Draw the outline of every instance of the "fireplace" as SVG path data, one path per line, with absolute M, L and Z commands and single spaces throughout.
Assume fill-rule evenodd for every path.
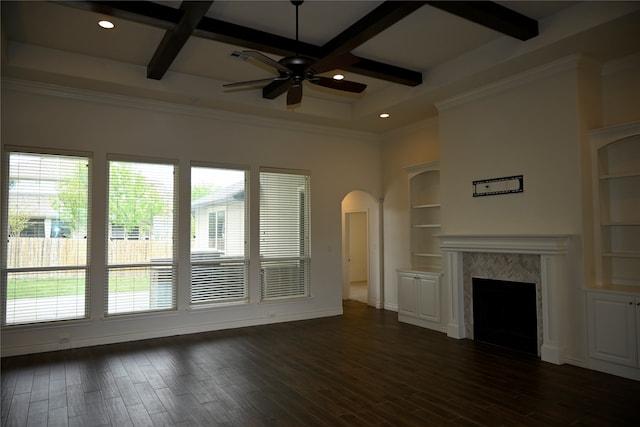
M 575 256 L 573 247 L 575 239 L 570 235 L 440 235 L 441 247 L 445 256 L 445 283 L 447 287 L 449 322 L 447 328 L 448 336 L 454 338 L 474 338 L 473 325 L 473 312 L 472 277 L 478 277 L 529 283 L 535 283 L 535 294 L 537 318 L 537 353 L 543 361 L 559 364 L 565 363 L 565 348 L 567 344 L 566 325 L 564 314 L 568 305 L 566 294 L 570 280 L 568 276 L 571 257 Z
M 531 354 L 538 356 L 537 309 L 535 283 L 525 283 L 473 277 L 472 281 L 473 307 L 473 336 L 475 340 Z

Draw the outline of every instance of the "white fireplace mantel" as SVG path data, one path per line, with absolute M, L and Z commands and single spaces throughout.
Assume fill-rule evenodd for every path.
M 442 250 L 451 251 L 501 253 L 536 254 L 550 254 L 565 253 L 569 250 L 569 246 L 572 235 L 542 234 L 524 234 L 522 235 L 439 235 Z
M 464 319 L 464 291 L 463 254 L 471 252 L 519 254 L 532 254 L 540 256 L 540 276 L 542 294 L 543 340 L 541 347 L 541 360 L 557 364 L 564 363 L 565 334 L 561 314 L 566 303 L 564 295 L 568 285 L 568 255 L 571 250 L 573 236 L 556 234 L 489 235 L 444 235 L 439 236 L 442 250 L 446 255 L 447 284 L 449 288 L 449 313 L 448 336 L 459 339 L 466 338 Z

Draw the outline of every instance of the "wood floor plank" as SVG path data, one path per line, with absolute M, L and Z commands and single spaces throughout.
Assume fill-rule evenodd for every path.
M 33 368 L 27 368 L 19 370 L 15 385 L 14 393 L 19 394 L 30 393 L 32 389 L 33 385 L 34 376 L 34 372 Z
M 30 403 L 30 397 L 29 393 L 23 393 L 21 394 L 14 394 L 11 401 L 8 415 L 6 423 L 6 426 L 25 426 L 27 422 Z
M 68 405 L 67 399 L 66 382 L 65 376 L 55 375 L 53 370 L 50 376 L 48 396 L 49 409 L 65 408 L 65 412 Z
M 81 384 L 74 384 L 66 386 L 66 390 L 67 408 L 70 419 L 79 417 L 86 412 L 86 408 L 85 399 L 85 395 Z
M 142 403 L 136 389 L 134 384 L 128 376 L 124 377 L 118 377 L 114 379 L 115 382 L 119 391 L 119 394 L 122 398 L 126 406 L 131 406 L 136 405 Z
M 120 396 L 111 398 L 105 400 L 105 410 L 108 417 L 112 426 L 125 427 L 135 426 L 134 425 L 129 414 L 122 398 Z
M 27 427 L 39 427 L 44 426 L 48 424 L 48 402 L 45 400 L 39 400 L 37 401 L 33 401 L 30 403 L 27 418 Z
M 165 425 L 170 426 L 171 421 L 168 414 L 164 413 L 168 421 L 167 423 L 156 423 L 153 418 L 159 414 L 149 415 L 146 409 L 142 403 L 138 403 L 140 404 L 125 406 L 125 407 L 130 418 L 134 426 L 143 426 L 147 427 L 156 426 L 156 425 L 161 426 Z
M 148 414 L 151 415 L 166 412 L 166 410 L 160 401 L 154 389 L 150 383 L 144 382 L 146 383 L 138 383 L 134 385 L 138 395 L 142 403 L 146 409 Z
M 563 426 L 640 426 L 640 382 L 566 365 L 558 366 L 542 362 L 538 358 L 468 340 L 453 340 L 440 333 L 397 322 L 397 313 L 374 309 L 361 303 L 345 302 L 343 316 L 293 322 L 6 358 L 2 359 L 2 426 L 46 425 L 79 426 L 97 425 L 126 426 L 342 426 Z
M 66 407 L 60 407 L 56 408 L 48 408 L 48 418 L 47 427 L 65 427 L 69 425 L 69 419 L 67 409 Z

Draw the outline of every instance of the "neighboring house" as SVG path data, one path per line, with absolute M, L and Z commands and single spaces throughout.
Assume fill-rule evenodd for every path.
M 15 156 L 11 169 L 12 174 L 9 178 L 9 216 L 18 216 L 26 218 L 26 223 L 22 229 L 18 231 L 20 237 L 59 238 L 72 236 L 72 230 L 68 223 L 63 222 L 60 218 L 60 212 L 54 208 L 54 203 L 60 179 L 60 175 L 56 160 L 50 158 L 37 156 Z M 49 203 L 43 204 L 42 194 L 48 195 Z M 86 235 L 86 230 L 79 230 L 78 234 Z
M 245 247 L 244 224 L 245 219 L 244 204 L 244 182 L 239 182 L 191 202 L 191 214 L 194 220 L 192 253 L 198 251 L 214 252 L 227 257 L 244 256 Z

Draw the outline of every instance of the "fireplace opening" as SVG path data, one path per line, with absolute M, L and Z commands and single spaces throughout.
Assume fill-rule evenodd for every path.
M 538 355 L 537 311 L 536 286 L 532 283 L 515 282 L 480 278 L 472 278 L 473 324 L 474 339 L 479 341 L 504 347 L 531 354 Z

